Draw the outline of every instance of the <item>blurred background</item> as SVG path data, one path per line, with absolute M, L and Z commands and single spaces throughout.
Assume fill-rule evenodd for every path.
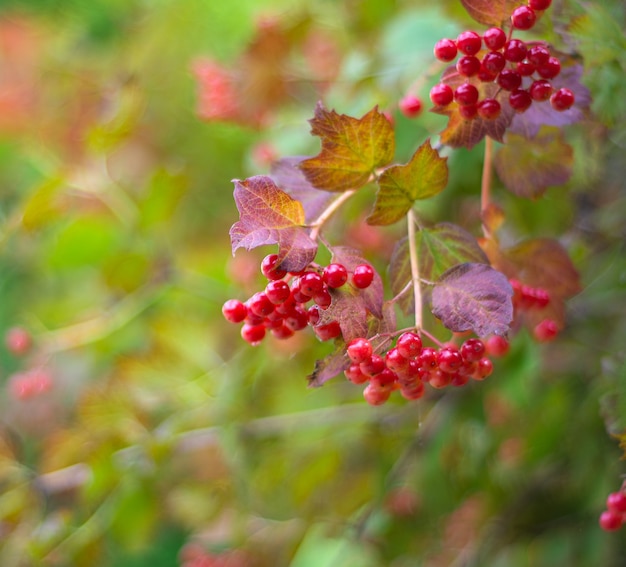
M 306 377 L 330 348 L 310 335 L 249 347 L 220 313 L 226 298 L 247 298 L 263 284 L 258 265 L 268 248 L 231 256 L 228 229 L 237 219 L 230 180 L 267 172 L 274 158 L 318 152 L 307 122 L 318 100 L 341 113 L 359 117 L 376 105 L 394 118 L 399 162 L 446 125 L 445 118 L 426 112 L 412 121 L 398 111 L 398 102 L 408 91 L 424 98 L 434 81 L 432 47 L 437 40 L 476 27 L 458 1 L 262 0 L 1 0 L 0 5 L 0 336 L 6 337 L 0 348 L 0 563 L 1 567 L 278 566 L 302 567 L 625 566 L 625 533 L 604 533 L 597 521 L 608 493 L 619 489 L 625 469 L 619 442 L 626 444 L 626 280 L 625 231 L 626 69 L 625 8 L 621 0 L 586 2 L 556 0 L 535 33 L 582 60 L 593 102 L 585 121 L 565 130 L 576 156 L 570 181 L 534 201 L 514 196 L 496 183 L 495 199 L 507 213 L 507 238 L 556 236 L 569 248 L 585 287 L 570 303 L 569 326 L 556 343 L 539 346 L 522 331 L 488 381 L 411 403 L 398 398 L 376 409 L 364 403 L 361 390 L 339 377 L 318 389 L 307 389 Z M 455 221 L 479 234 L 478 202 L 483 150 L 449 152 L 450 184 L 423 212 L 430 221 Z M 328 238 L 362 248 L 382 273 L 402 227 L 371 229 L 362 222 L 374 199 L 369 188 L 347 206 L 343 223 L 330 224 Z

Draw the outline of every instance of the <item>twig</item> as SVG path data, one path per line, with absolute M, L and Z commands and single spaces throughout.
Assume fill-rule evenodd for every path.
M 422 327 L 422 298 L 419 268 L 417 253 L 415 242 L 415 227 L 416 221 L 413 209 L 410 209 L 407 215 L 408 235 L 411 273 L 411 277 L 413 286 L 414 298 L 415 327 L 420 331 Z
M 312 229 L 310 234 L 310 238 L 315 241 L 322 227 L 340 206 L 344 203 L 356 193 L 356 189 L 352 189 L 344 192 L 327 207 L 314 222 L 310 225 Z
M 488 209 L 491 203 L 492 168 L 493 154 L 493 141 L 488 135 L 485 139 L 485 147 L 481 185 L 481 215 L 483 232 L 486 238 L 490 235 L 490 231 L 485 222 Z

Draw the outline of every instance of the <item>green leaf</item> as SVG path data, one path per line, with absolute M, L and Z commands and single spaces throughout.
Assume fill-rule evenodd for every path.
M 43 182 L 35 191 L 25 204 L 22 217 L 22 224 L 26 230 L 35 230 L 45 225 L 55 218 L 61 210 L 60 197 L 61 190 L 63 189 L 65 180 L 60 177 L 54 177 Z
M 534 198 L 541 196 L 548 187 L 566 183 L 571 176 L 573 163 L 573 148 L 565 142 L 561 129 L 553 127 L 543 127 L 537 136 L 531 139 L 519 135 L 508 133 L 507 142 L 497 153 L 494 164 L 499 177 L 510 191 L 521 197 Z
M 392 166 L 384 170 L 378 181 L 379 189 L 373 211 L 367 219 L 368 223 L 374 225 L 386 225 L 395 223 L 399 220 L 410 210 L 415 200 L 433 197 L 444 189 L 448 180 L 447 158 L 440 157 L 437 151 L 431 147 L 429 139 L 419 147 L 407 164 Z
M 312 134 L 321 138 L 322 144 L 321 152 L 317 156 L 304 160 L 300 166 L 309 182 L 317 188 L 337 192 L 360 188 L 367 183 L 375 169 L 388 165 L 394 157 L 395 145 L 392 127 L 388 119 L 376 107 L 359 119 L 327 110 L 320 102 L 316 108 L 314 118 L 310 120 Z

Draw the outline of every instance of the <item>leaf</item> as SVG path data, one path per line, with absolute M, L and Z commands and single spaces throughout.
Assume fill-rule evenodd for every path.
M 159 168 L 154 173 L 149 183 L 147 195 L 142 200 L 140 208 L 140 223 L 142 227 L 147 228 L 162 224 L 169 221 L 174 214 L 180 201 L 188 189 L 188 178 L 183 172 L 171 172 L 164 168 Z
M 571 178 L 573 162 L 573 148 L 566 143 L 561 129 L 550 127 L 544 127 L 535 138 L 530 139 L 514 134 L 508 134 L 506 144 L 502 146 L 496 155 L 494 163 L 497 173 L 504 184 L 510 191 L 519 196 L 529 198 L 535 198 L 541 196 L 548 187 L 566 183 Z
M 278 244 L 279 248 L 278 254 L 281 268 L 291 271 L 298 271 L 303 269 L 314 259 L 317 249 L 316 243 L 310 239 L 307 232 L 302 226 L 305 221 L 304 211 L 301 204 L 276 186 L 269 176 L 254 176 L 242 181 L 234 180 L 234 198 L 241 217 L 230 229 L 230 233 L 233 255 L 240 246 L 248 250 L 264 245 Z
M 62 210 L 62 205 L 61 201 L 62 191 L 65 185 L 65 179 L 61 177 L 55 177 L 46 180 L 38 187 L 26 202 L 22 214 L 22 223 L 24 228 L 29 231 L 38 229 L 55 219 Z
M 416 247 L 420 277 L 425 280 L 435 281 L 447 270 L 459 264 L 469 262 L 489 264 L 488 258 L 478 244 L 473 235 L 457 225 L 450 223 L 441 223 L 432 228 L 423 229 L 416 234 Z M 396 295 L 402 291 L 411 280 L 411 272 L 408 239 L 404 238 L 397 243 L 391 258 L 389 275 L 392 292 Z M 409 313 L 412 309 L 412 295 L 408 294 L 399 303 L 404 312 Z
M 454 267 L 444 273 L 432 291 L 432 312 L 450 331 L 459 332 L 471 330 L 480 338 L 494 334 L 504 335 L 508 331 L 513 315 L 512 295 L 513 291 L 506 276 L 485 264 L 465 263 Z
M 378 181 L 379 189 L 373 211 L 367 219 L 368 224 L 375 225 L 388 225 L 397 222 L 411 209 L 415 200 L 431 198 L 441 192 L 447 184 L 448 178 L 447 158 L 440 157 L 437 151 L 431 147 L 429 139 L 417 149 L 408 164 L 392 166 L 384 170 Z
M 390 163 L 394 156 L 395 144 L 392 127 L 388 119 L 376 107 L 359 119 L 327 110 L 318 102 L 314 118 L 310 120 L 312 134 L 321 138 L 322 144 L 321 152 L 317 156 L 302 161 L 301 167 L 307 180 L 315 187 L 329 191 L 340 192 L 359 188 L 366 184 L 374 170 Z
M 347 369 L 350 365 L 350 361 L 346 353 L 345 346 L 343 343 L 338 350 L 324 358 L 315 362 L 315 367 L 312 373 L 307 377 L 308 383 L 310 387 L 320 387 L 327 381 L 333 378 Z
M 305 220 L 308 225 L 315 220 L 326 208 L 331 200 L 335 197 L 333 193 L 315 188 L 306 178 L 298 165 L 308 157 L 304 156 L 294 156 L 280 159 L 272 164 L 270 175 L 278 186 L 302 204 L 305 214 Z
M 461 0 L 462 4 L 470 16 L 479 23 L 490 26 L 499 26 L 510 17 L 510 15 L 515 8 L 521 5 L 526 4 L 525 0 Z
M 368 312 L 365 299 L 361 293 L 342 289 L 331 289 L 330 292 L 332 299 L 331 305 L 325 310 L 321 311 L 318 325 L 325 325 L 333 321 L 337 321 L 340 326 L 343 338 L 347 342 L 355 338 L 368 336 Z

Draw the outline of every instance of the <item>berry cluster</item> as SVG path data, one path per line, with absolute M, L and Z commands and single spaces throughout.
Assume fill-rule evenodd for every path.
M 509 280 L 514 292 L 513 299 L 513 305 L 516 311 L 543 309 L 547 307 L 550 303 L 550 296 L 548 291 L 542 288 L 535 288 L 522 283 L 515 279 Z M 540 342 L 547 342 L 553 340 L 559 334 L 559 328 L 556 322 L 550 318 L 546 318 L 539 322 L 533 329 L 533 335 L 536 340 Z
M 42 368 L 37 368 L 26 371 L 13 374 L 9 379 L 8 384 L 9 390 L 13 398 L 17 400 L 26 400 L 34 398 L 49 391 L 53 386 L 52 378 L 48 371 Z
M 402 396 L 409 400 L 416 400 L 424 395 L 426 382 L 438 390 L 450 385 L 463 387 L 471 378 L 482 381 L 492 373 L 493 364 L 489 356 L 499 356 L 500 352 L 489 351 L 489 345 L 476 338 L 469 338 L 460 347 L 454 344 L 447 344 L 438 348 L 423 346 L 420 335 L 408 330 L 399 336 L 395 345 L 383 354 L 377 354 L 370 340 L 363 338 L 352 339 L 347 346 L 347 354 L 352 364 L 344 372 L 347 379 L 356 384 L 366 384 L 363 394 L 366 401 L 371 405 L 382 405 L 388 400 L 392 391 L 399 390 Z M 508 344 L 504 338 L 497 336 L 498 341 L 503 341 L 508 351 Z
M 606 531 L 614 531 L 619 529 L 626 521 L 626 493 L 623 486 L 620 491 L 609 494 L 607 498 L 607 509 L 600 515 L 599 520 L 600 527 Z
M 434 48 L 435 57 L 444 62 L 453 62 L 461 54 L 456 63 L 457 74 L 467 80 L 454 89 L 444 81 L 435 85 L 430 92 L 431 101 L 438 107 L 446 107 L 454 101 L 459 105 L 459 112 L 463 118 L 470 120 L 478 116 L 486 120 L 493 120 L 499 117 L 502 109 L 497 96 L 502 91 L 508 92 L 508 103 L 513 110 L 520 113 L 524 112 L 535 102 L 549 101 L 556 111 L 568 110 L 574 103 L 575 97 L 571 90 L 564 88 L 555 90 L 550 81 L 560 73 L 561 61 L 551 54 L 547 45 L 540 43 L 528 43 L 507 35 L 500 27 L 493 27 L 484 32 L 482 36 L 473 31 L 464 31 L 454 40 L 445 38 L 438 41 Z M 533 27 L 537 18 L 537 11 L 547 10 L 552 0 L 528 0 L 528 4 L 514 9 L 511 18 L 511 30 L 527 30 Z M 479 83 L 496 84 L 498 89 L 495 95 L 480 100 Z
M 243 323 L 241 330 L 242 338 L 253 346 L 259 345 L 268 332 L 278 339 L 286 339 L 293 336 L 295 332 L 312 326 L 319 339 L 323 341 L 334 339 L 341 335 L 340 325 L 336 320 L 320 325 L 320 312 L 330 307 L 332 300 L 330 290 L 340 288 L 346 285 L 351 285 L 358 290 L 367 289 L 374 279 L 374 269 L 368 264 L 357 265 L 351 273 L 343 264 L 332 263 L 322 268 L 310 266 L 302 272 L 294 273 L 280 269 L 277 254 L 270 254 L 263 259 L 261 266 L 262 274 L 269 280 L 264 290 L 254 294 L 245 303 L 233 298 L 223 303 L 222 312 L 227 321 L 234 323 Z

